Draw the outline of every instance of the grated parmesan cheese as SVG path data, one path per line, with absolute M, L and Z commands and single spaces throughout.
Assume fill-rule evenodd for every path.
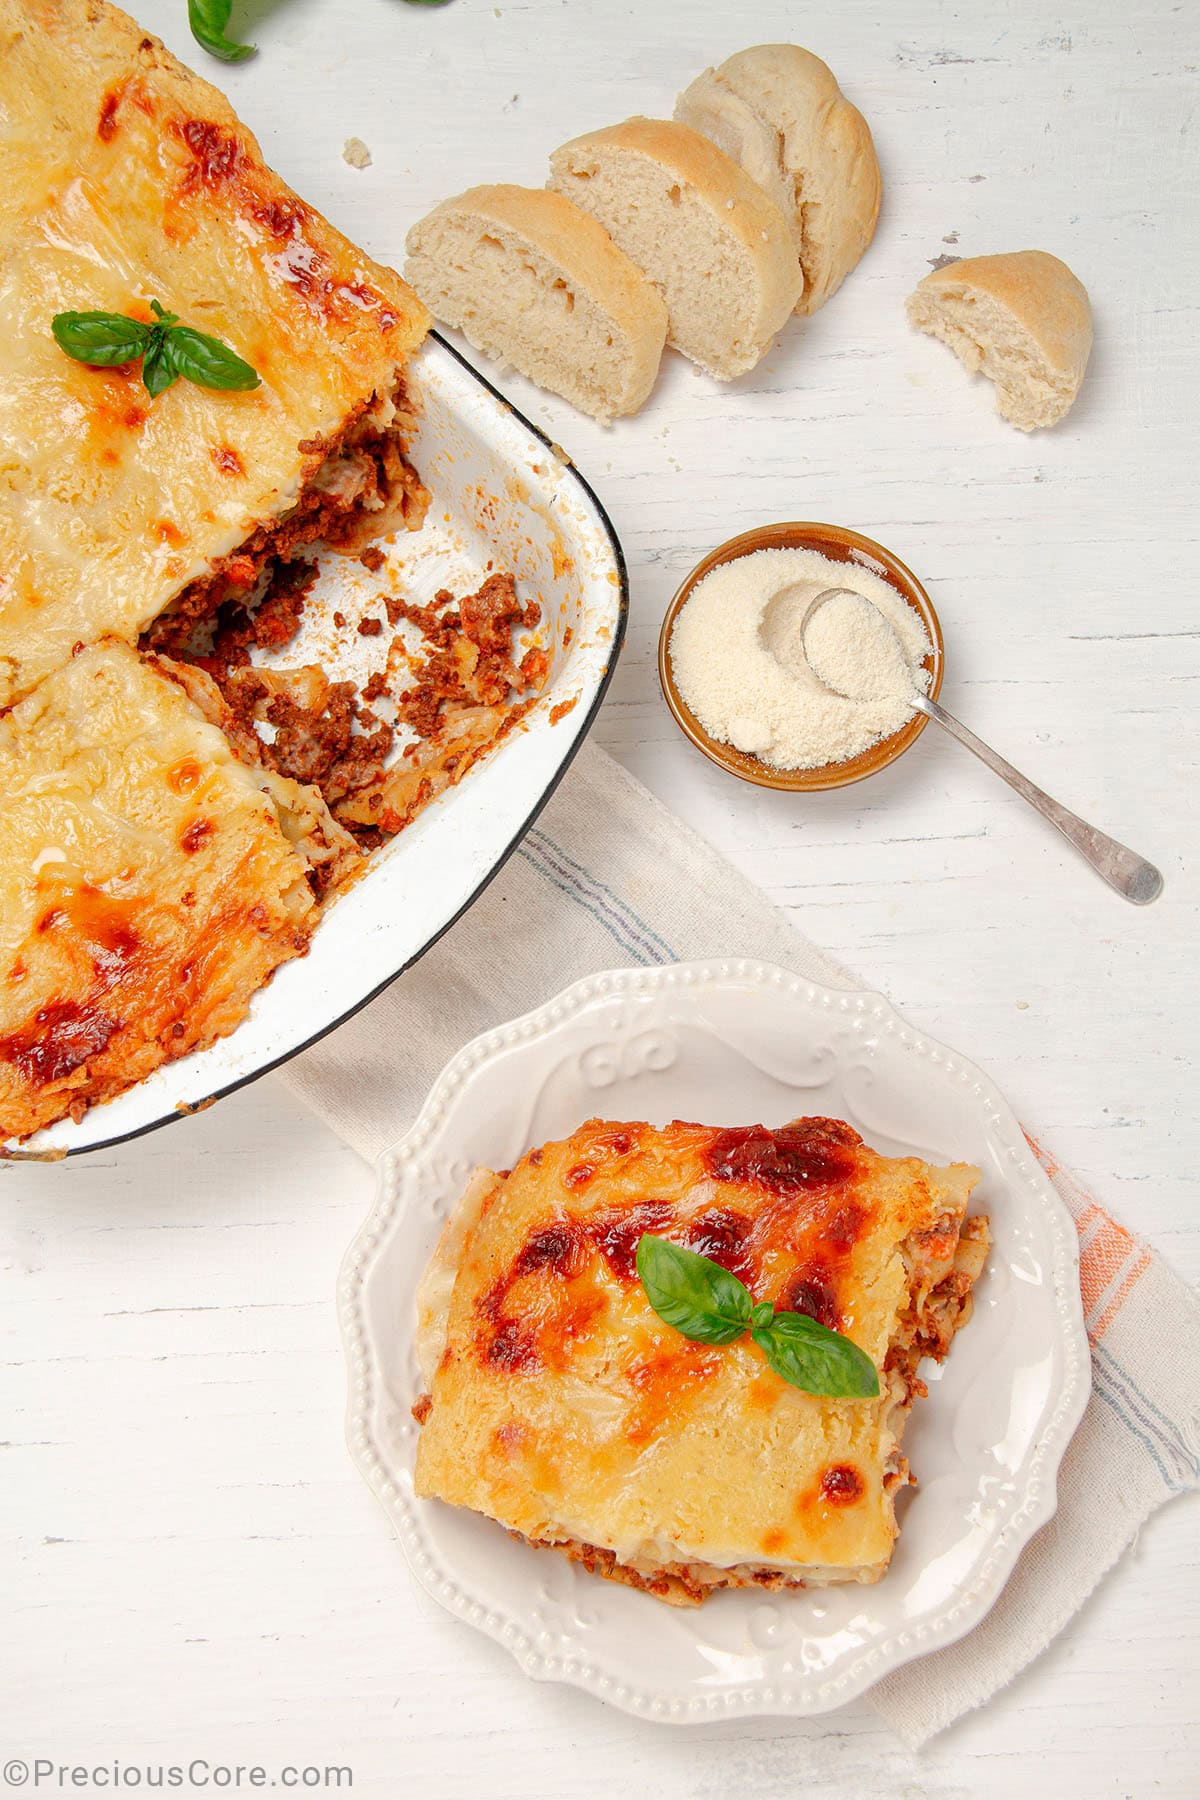
M 820 681 L 842 695 L 862 701 L 905 697 L 912 690 L 913 678 L 904 650 L 893 628 L 871 601 L 856 592 L 840 593 L 817 609 L 797 646 Z M 795 629 L 799 636 L 799 617 Z
M 902 727 L 910 716 L 912 687 L 926 688 L 929 676 L 920 664 L 932 649 L 922 621 L 896 589 L 868 568 L 833 561 L 810 549 L 761 550 L 716 567 L 696 586 L 677 616 L 668 648 L 681 697 L 711 736 L 778 768 L 811 768 L 851 758 Z M 828 587 L 849 587 L 865 601 L 830 601 L 814 615 L 808 639 L 814 661 L 811 668 L 800 640 L 800 623 L 809 601 Z M 823 679 L 860 697 L 844 698 L 825 692 L 812 671 L 817 666 Z M 800 585 L 798 597 L 772 604 L 783 588 Z

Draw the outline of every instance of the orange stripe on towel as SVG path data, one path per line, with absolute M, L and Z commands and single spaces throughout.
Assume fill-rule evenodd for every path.
M 1151 1262 L 1151 1251 L 1114 1220 L 1080 1188 L 1077 1181 L 1027 1132 L 1027 1141 L 1073 1213 L 1080 1242 L 1080 1283 L 1087 1327 L 1092 1344 L 1100 1342 L 1138 1281 Z
M 1103 1337 L 1121 1309 L 1133 1288 L 1151 1262 L 1151 1253 L 1147 1248 L 1137 1247 L 1136 1258 L 1100 1316 L 1089 1324 L 1089 1335 L 1093 1343 L 1098 1343 Z
M 1051 1180 L 1056 1180 L 1060 1171 L 1060 1167 L 1056 1159 L 1041 1144 L 1030 1132 L 1024 1131 L 1026 1140 Z
M 1099 1215 L 1089 1223 L 1089 1234 L 1081 1249 L 1080 1279 L 1085 1311 L 1090 1314 L 1121 1274 L 1124 1266 L 1136 1254 L 1137 1246 L 1131 1234 L 1098 1209 L 1088 1209 Z M 1078 1225 L 1084 1225 L 1082 1216 Z

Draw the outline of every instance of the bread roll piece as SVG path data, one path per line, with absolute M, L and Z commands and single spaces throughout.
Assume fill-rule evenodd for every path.
M 911 322 L 949 345 L 969 371 L 980 372 L 995 383 L 999 414 L 1019 429 L 1027 431 L 1055 424 L 1070 409 L 1080 386 L 1092 345 L 1091 312 L 1085 287 L 1062 261 L 1043 251 L 1031 250 L 961 260 L 925 275 L 906 303 Z
M 666 335 L 667 310 L 658 292 L 595 220 L 559 193 L 507 185 L 480 186 L 445 201 L 412 228 L 407 240 L 406 278 L 438 319 L 461 329 L 472 344 L 487 355 L 505 359 L 526 376 L 600 420 L 638 411 L 654 386 Z
M 796 45 L 778 44 L 748 48 L 698 77 L 677 100 L 675 117 L 705 134 L 731 157 L 770 195 L 791 223 L 805 283 L 796 312 L 811 315 L 827 301 L 860 259 L 874 235 L 881 197 L 881 177 L 870 130 L 859 111 L 845 98 L 825 62 Z
M 729 380 L 755 367 L 794 307 L 801 281 L 788 224 L 778 208 L 732 159 L 701 134 L 682 124 L 636 117 L 614 126 L 586 134 L 562 146 L 552 155 L 550 186 L 593 214 L 662 293 L 669 313 L 668 341 L 716 379 Z

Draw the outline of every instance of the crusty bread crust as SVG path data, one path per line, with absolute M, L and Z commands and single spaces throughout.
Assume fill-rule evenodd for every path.
M 595 219 L 558 192 L 497 184 L 477 186 L 441 203 L 408 232 L 406 277 L 437 318 L 462 329 L 472 343 L 488 354 L 501 356 L 532 378 L 560 392 L 573 403 L 601 418 L 637 411 L 649 395 L 657 375 L 667 330 L 666 308 L 658 292 Z M 495 231 L 518 254 L 531 247 L 549 267 L 554 285 L 586 295 L 608 321 L 609 333 L 624 351 L 619 384 L 600 396 L 585 389 L 585 382 L 551 381 L 546 361 L 531 362 L 525 351 L 535 317 L 527 310 L 507 320 L 482 287 L 466 307 L 448 292 L 438 246 L 440 230 L 457 222 Z M 547 312 L 545 330 L 560 339 L 560 319 Z M 494 278 L 480 269 L 478 278 L 485 284 Z
M 701 132 L 672 119 L 645 119 L 634 117 L 596 131 L 585 131 L 554 151 L 551 166 L 557 166 L 571 153 L 617 144 L 621 149 L 638 149 L 703 194 L 715 206 L 731 200 L 729 231 L 768 267 L 774 258 L 763 253 L 763 231 L 774 246 L 779 240 L 779 209 L 738 165 Z
M 546 188 L 526 188 L 511 184 L 480 185 L 442 205 L 472 211 L 523 234 L 549 258 L 572 271 L 598 296 L 628 330 L 641 329 L 648 317 L 656 324 L 664 311 L 655 290 L 632 261 L 620 251 L 600 224 L 566 197 Z
M 830 68 L 819 58 L 797 45 L 777 44 L 748 48 L 698 77 L 678 99 L 675 117 L 713 134 L 718 143 L 729 133 L 746 171 L 787 209 L 804 272 L 804 290 L 794 310 L 801 314 L 812 314 L 832 296 L 863 255 L 874 234 L 881 200 L 881 177 L 870 129 L 858 109 L 844 97 Z
M 1086 289 L 1065 262 L 1045 251 L 1028 250 L 963 259 L 931 272 L 920 281 L 914 293 L 932 297 L 986 295 L 1004 307 L 1031 333 L 1050 368 L 1080 383 L 1092 345 L 1092 317 Z
M 924 276 L 908 299 L 907 312 L 912 324 L 949 342 L 966 365 L 997 377 L 987 365 L 991 335 L 982 323 L 974 345 L 957 341 L 962 335 L 947 324 L 943 310 L 947 305 L 988 303 L 999 308 L 1025 335 L 1039 365 L 1034 372 L 1053 392 L 1053 399 L 1044 399 L 1036 414 L 998 380 L 998 404 L 1003 415 L 1024 430 L 1058 421 L 1072 405 L 1085 372 L 1093 340 L 1091 311 L 1085 287 L 1064 262 L 1043 250 L 1028 250 L 959 260 Z
M 729 199 L 734 202 L 726 222 L 733 235 L 761 262 L 765 272 L 773 272 L 781 234 L 779 209 L 730 157 L 699 132 L 676 121 L 635 116 L 615 125 L 583 134 L 563 145 L 552 157 L 552 168 L 564 166 L 577 154 L 612 145 L 641 152 L 669 169 L 676 177 L 694 187 L 712 206 L 725 208 Z M 780 279 L 783 286 L 790 280 L 790 270 Z
M 738 164 L 701 133 L 682 123 L 635 116 L 618 124 L 580 135 L 552 154 L 550 186 L 587 205 L 587 185 L 578 179 L 578 171 L 591 159 L 613 149 L 632 152 L 654 162 L 678 183 L 687 187 L 740 246 L 752 265 L 755 284 L 755 341 L 750 359 L 730 368 L 709 368 L 721 380 L 743 372 L 761 357 L 792 310 L 800 284 L 789 220 Z

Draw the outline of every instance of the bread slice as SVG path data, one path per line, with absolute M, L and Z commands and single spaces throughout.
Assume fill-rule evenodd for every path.
M 715 378 L 727 381 L 755 367 L 794 307 L 802 283 L 787 219 L 749 176 L 708 139 L 684 124 L 636 117 L 615 126 L 585 134 L 560 147 L 551 158 L 550 186 L 593 214 L 662 293 L 669 313 L 668 342 Z
M 948 344 L 969 371 L 980 372 L 995 383 L 999 414 L 1019 429 L 1027 431 L 1055 424 L 1070 409 L 1080 386 L 1092 346 L 1091 312 L 1085 287 L 1064 263 L 1047 252 L 1032 250 L 960 260 L 924 276 L 906 302 L 910 322 Z
M 479 186 L 440 204 L 408 232 L 406 278 L 438 319 L 461 329 L 472 344 L 487 355 L 505 359 L 526 376 L 600 420 L 638 411 L 654 386 L 666 335 L 668 312 L 657 291 L 593 218 L 558 193 L 509 185 Z
M 793 44 L 753 46 L 701 74 L 678 98 L 674 117 L 702 132 L 734 159 L 773 199 L 791 223 L 804 277 L 804 289 L 795 310 L 804 315 L 817 311 L 836 291 L 873 239 L 880 204 L 881 178 L 871 133 L 860 112 L 844 97 L 832 72 L 820 58 Z

